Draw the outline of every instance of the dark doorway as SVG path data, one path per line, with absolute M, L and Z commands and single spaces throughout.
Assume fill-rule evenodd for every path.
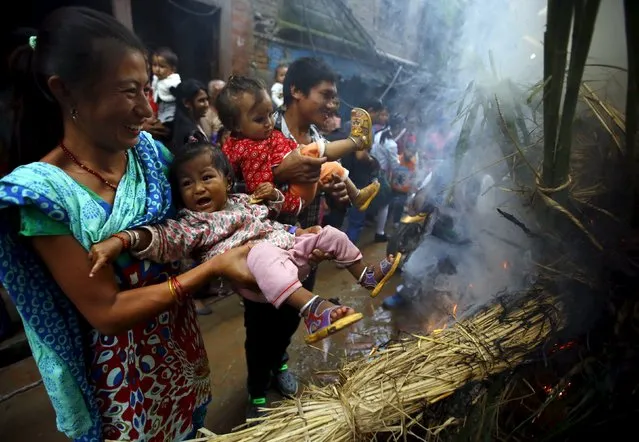
M 178 55 L 179 61 L 178 72 L 182 78 L 195 78 L 205 83 L 219 75 L 219 48 L 220 10 L 216 6 L 208 5 L 192 0 L 131 0 L 134 31 L 147 45 L 152 50 L 162 47 L 169 47 Z

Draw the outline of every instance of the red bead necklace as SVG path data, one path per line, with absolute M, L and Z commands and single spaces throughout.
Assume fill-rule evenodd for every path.
M 109 181 L 103 177 L 97 172 L 80 162 L 66 147 L 63 143 L 60 143 L 60 147 L 62 150 L 69 158 L 73 162 L 79 167 L 99 179 L 103 183 L 114 191 L 117 191 L 117 186 Z M 125 151 L 125 157 L 127 154 Z

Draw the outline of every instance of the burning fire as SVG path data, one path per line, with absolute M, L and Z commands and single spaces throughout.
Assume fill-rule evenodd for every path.
M 507 270 L 509 268 L 509 264 L 508 261 L 503 261 L 502 266 L 504 270 Z

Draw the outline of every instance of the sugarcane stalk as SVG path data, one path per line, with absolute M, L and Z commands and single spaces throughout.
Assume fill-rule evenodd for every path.
M 639 176 L 639 150 L 638 146 L 639 140 L 639 45 L 639 3 L 635 0 L 625 0 L 624 4 L 628 66 L 628 79 L 626 105 L 626 149 L 631 170 L 629 172 L 631 183 L 631 195 L 633 202 L 631 217 L 631 225 L 634 229 L 639 228 Z
M 572 138 L 572 128 L 587 57 L 589 52 L 600 2 L 600 0 L 577 0 L 575 4 L 575 19 L 572 40 L 570 63 L 567 78 L 566 89 L 557 145 L 555 152 L 555 160 L 552 187 L 560 186 L 567 181 L 570 170 L 570 158 Z M 568 194 L 566 189 L 563 194 Z
M 543 111 L 544 117 L 544 144 L 543 181 L 546 186 L 551 187 L 555 186 L 555 154 L 558 124 L 560 116 L 561 97 L 563 89 L 564 75 L 567 58 L 567 51 L 574 0 L 548 0 L 547 9 L 547 24 L 544 36 L 544 95 L 543 99 L 544 107 Z

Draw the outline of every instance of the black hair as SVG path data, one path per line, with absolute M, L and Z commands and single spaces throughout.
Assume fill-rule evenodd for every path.
M 173 129 L 172 147 L 174 151 L 188 141 L 189 137 L 193 136 L 197 138 L 201 134 L 198 128 L 198 121 L 194 121 L 190 114 L 189 110 L 184 103 L 184 101 L 192 101 L 200 91 L 204 91 L 208 97 L 208 92 L 204 84 L 194 79 L 186 79 L 177 86 L 170 89 L 171 94 L 176 98 L 176 106 Z
M 364 102 L 362 106 L 365 110 L 375 112 L 379 112 L 385 110 L 387 110 L 387 106 L 379 99 L 368 99 L 368 100 Z
M 390 117 L 388 125 L 385 127 L 381 133 L 380 139 L 380 143 L 384 143 L 387 140 L 395 136 L 393 132 L 397 130 L 399 126 L 405 123 L 405 118 L 399 115 L 395 114 Z
M 110 15 L 86 7 L 64 7 L 54 11 L 46 17 L 35 39 L 35 48 L 30 47 L 28 40 L 13 52 L 10 62 L 13 76 L 13 103 L 15 111 L 9 162 L 11 170 L 19 165 L 37 161 L 43 157 L 61 141 L 63 136 L 62 110 L 50 92 L 47 82 L 51 76 L 58 75 L 67 88 L 89 93 L 116 58 L 131 50 L 146 54 L 145 47 L 135 34 Z
M 284 105 L 290 105 L 294 99 L 290 90 L 294 87 L 300 90 L 306 96 L 308 96 L 312 88 L 325 81 L 331 83 L 338 83 L 338 76 L 326 62 L 319 58 L 311 57 L 305 57 L 295 60 L 289 67 L 283 83 Z
M 160 47 L 152 54 L 163 58 L 171 68 L 175 71 L 177 70 L 179 61 L 178 57 L 174 51 L 167 47 Z
M 288 63 L 281 63 L 277 65 L 274 71 L 274 80 L 276 80 L 280 70 L 289 66 Z
M 209 142 L 192 141 L 183 145 L 176 154 L 170 167 L 169 174 L 169 178 L 173 195 L 173 199 L 178 205 L 182 204 L 179 188 L 178 173 L 180 169 L 184 164 L 205 153 L 210 154 L 211 165 L 219 172 L 226 177 L 230 188 L 233 188 L 235 181 L 233 170 L 228 159 L 221 149 L 213 146 Z
M 219 118 L 224 127 L 229 128 L 232 132 L 237 130 L 241 117 L 239 108 L 237 102 L 243 93 L 251 93 L 258 103 L 262 97 L 262 91 L 266 90 L 264 83 L 257 79 L 245 76 L 237 75 L 233 75 L 228 80 L 218 95 L 215 104 L 215 109 L 217 110 Z

